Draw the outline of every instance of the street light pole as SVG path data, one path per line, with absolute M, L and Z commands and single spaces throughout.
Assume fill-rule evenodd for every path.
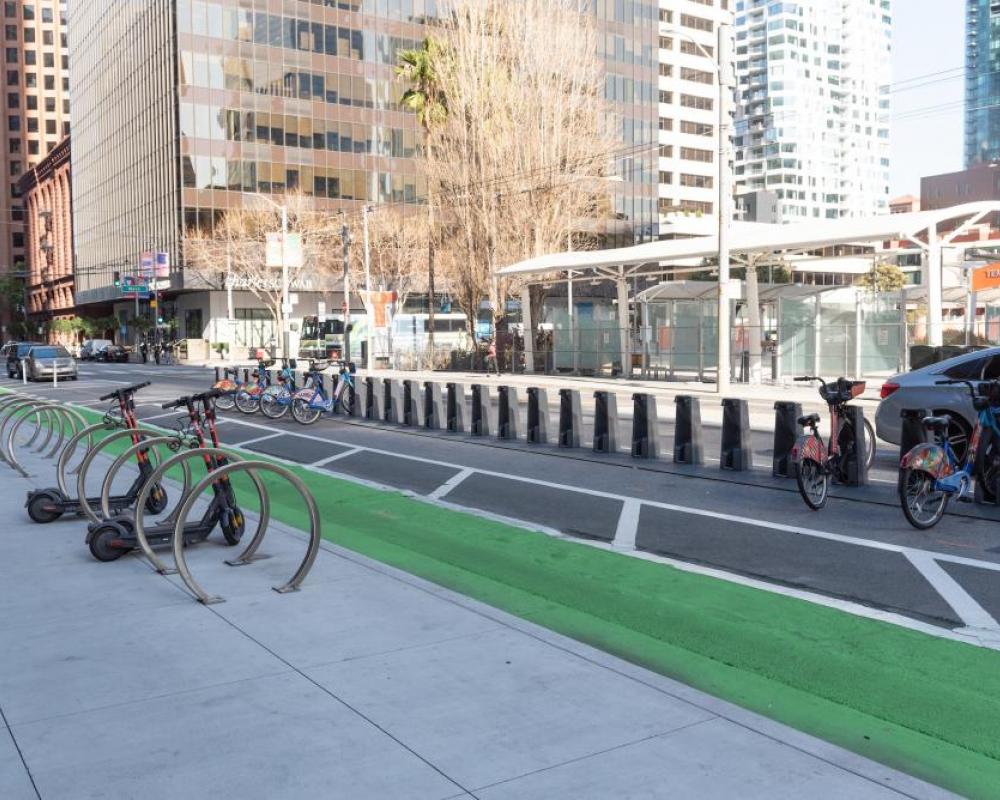
M 371 205 L 365 204 L 362 210 L 365 284 L 365 303 L 367 344 L 366 349 L 366 368 L 370 373 L 373 363 L 373 341 L 370 309 L 371 305 L 370 245 L 369 236 L 368 216 L 373 209 Z
M 290 331 L 289 316 L 291 312 L 291 306 L 289 300 L 289 283 L 286 244 L 288 232 L 288 223 L 287 206 L 280 204 L 281 222 L 281 259 L 282 281 L 281 297 L 282 309 L 282 329 L 281 333 L 282 339 L 282 356 L 285 360 L 290 358 Z
M 730 161 L 731 128 L 730 111 L 735 85 L 732 48 L 731 25 L 720 22 L 717 27 L 717 61 L 701 44 L 685 31 L 668 25 L 660 25 L 660 32 L 690 41 L 701 55 L 712 63 L 716 71 L 719 91 L 718 100 L 719 167 L 718 172 L 718 222 L 717 241 L 718 263 L 718 333 L 717 356 L 717 391 L 721 393 L 728 390 L 730 383 L 731 351 L 730 299 L 729 292 L 730 270 L 729 227 L 732 217 L 731 209 L 732 191 L 732 167 Z
M 340 212 L 342 220 L 341 232 L 343 248 L 343 310 L 345 335 L 344 342 L 343 362 L 345 367 L 351 362 L 350 343 L 350 301 L 349 297 L 350 291 L 349 257 L 350 251 L 350 234 L 344 210 Z

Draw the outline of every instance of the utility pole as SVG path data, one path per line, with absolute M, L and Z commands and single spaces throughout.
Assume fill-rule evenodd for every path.
M 731 31 L 731 25 L 721 23 L 718 27 L 718 38 L 719 126 L 719 160 L 718 237 L 718 269 L 719 273 L 718 304 L 717 389 L 720 394 L 729 389 L 731 362 L 730 354 L 731 346 L 730 305 L 729 289 L 730 273 L 730 254 L 728 236 L 731 222 L 732 178 L 732 167 L 730 161 L 731 109 L 735 85 Z
M 349 297 L 350 291 L 349 259 L 350 251 L 350 234 L 345 213 L 342 209 L 341 213 L 342 224 L 341 231 L 343 246 L 343 304 L 344 328 L 345 332 L 343 360 L 345 367 L 350 361 L 350 301 Z
M 367 204 L 362 208 L 365 283 L 366 334 L 367 338 L 365 366 L 368 371 L 372 371 L 373 359 L 373 331 L 371 321 L 371 285 L 370 262 L 370 249 L 368 217 L 373 210 L 371 205 Z
M 287 254 L 288 217 L 286 205 L 280 205 L 281 221 L 281 258 L 282 280 L 282 358 L 287 359 L 291 358 L 290 347 L 290 319 L 291 307 L 289 295 L 289 286 Z

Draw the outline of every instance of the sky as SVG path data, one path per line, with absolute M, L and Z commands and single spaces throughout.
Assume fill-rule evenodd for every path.
M 964 41 L 965 0 L 893 0 L 893 71 L 892 116 L 890 135 L 890 197 L 911 194 L 919 196 L 920 177 L 963 169 L 963 116 L 960 108 L 945 112 L 923 112 L 907 117 L 905 112 L 928 108 L 964 100 L 964 73 L 954 68 L 964 67 L 965 50 Z M 947 70 L 952 71 L 920 81 L 910 80 Z

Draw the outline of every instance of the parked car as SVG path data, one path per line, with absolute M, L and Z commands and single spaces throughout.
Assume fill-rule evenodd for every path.
M 111 340 L 103 339 L 93 339 L 91 340 L 85 340 L 82 345 L 80 352 L 80 356 L 81 360 L 97 360 L 102 351 L 113 344 Z
M 77 362 L 63 345 L 36 345 L 31 346 L 24 360 L 24 366 L 29 380 L 51 379 L 55 371 L 58 378 L 62 378 L 74 380 L 78 378 Z
M 113 344 L 97 352 L 96 360 L 109 363 L 127 363 L 129 360 L 129 350 L 122 346 Z
M 22 378 L 22 361 L 27 355 L 31 348 L 39 343 L 29 342 L 11 342 L 3 346 L 3 350 L 6 364 L 8 378 Z
M 899 444 L 901 440 L 901 412 L 905 409 L 928 409 L 935 415 L 947 414 L 952 418 L 948 436 L 958 458 L 963 459 L 977 418 L 968 390 L 964 385 L 937 385 L 936 381 L 951 379 L 977 381 L 1000 379 L 1000 347 L 994 347 L 958 356 L 892 377 L 882 385 L 881 400 L 875 415 L 877 436 L 891 443 Z

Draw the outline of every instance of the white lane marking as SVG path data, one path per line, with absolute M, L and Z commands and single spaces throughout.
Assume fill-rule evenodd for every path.
M 769 531 L 780 531 L 896 553 L 903 553 L 911 548 L 886 542 L 763 520 L 688 506 L 660 502 L 592 489 L 546 481 L 542 479 L 471 467 L 450 462 L 399 453 L 387 450 L 358 445 L 334 439 L 324 439 L 324 441 L 373 453 L 460 470 L 468 468 L 479 474 L 520 482 L 622 502 L 633 500 L 645 505 L 666 510 L 743 524 Z M 1000 573 L 1000 564 L 966 557 L 925 550 L 915 549 L 914 552 L 923 552 L 940 561 L 974 566 Z M 243 420 L 234 419 L 234 423 L 267 430 L 266 426 Z M 286 435 L 316 440 L 308 435 L 287 431 Z
M 615 535 L 612 543 L 615 549 L 634 550 L 640 515 L 642 502 L 636 499 L 624 500 Z
M 905 549 L 904 554 L 913 565 L 957 614 L 967 627 L 1000 633 L 1000 624 L 945 570 L 941 566 L 935 558 L 924 552 Z
M 466 468 L 460 471 L 449 479 L 427 496 L 431 499 L 436 500 L 442 499 L 455 488 L 474 473 L 473 469 Z
M 183 411 L 180 409 L 176 409 L 169 412 L 141 418 L 140 422 L 145 423 L 155 420 L 167 417 L 176 417 L 182 415 Z M 146 406 L 151 404 L 142 404 Z
M 274 433 L 241 442 L 239 446 L 244 448 L 249 445 L 268 440 L 282 436 L 284 434 L 279 432 L 280 433 Z
M 348 457 L 356 454 L 362 452 L 362 448 L 354 447 L 346 451 L 333 455 L 312 463 L 306 466 L 313 467 L 321 467 L 325 465 Z

